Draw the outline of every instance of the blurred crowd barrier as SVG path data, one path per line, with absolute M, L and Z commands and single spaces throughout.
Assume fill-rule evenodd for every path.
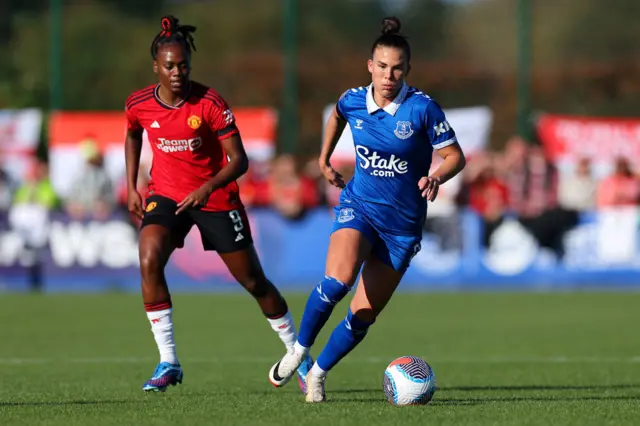
M 640 119 L 607 119 L 599 117 L 540 115 L 536 121 L 539 145 L 532 145 L 517 137 L 507 138 L 502 151 L 490 151 L 487 143 L 493 120 L 491 108 L 480 106 L 445 111 L 469 160 L 463 173 L 442 187 L 437 200 L 431 204 L 424 229 L 423 248 L 414 260 L 403 284 L 405 289 L 469 289 L 487 287 L 565 288 L 569 287 L 640 285 L 640 176 Z M 124 121 L 123 112 L 57 112 L 45 118 L 38 109 L 0 111 L 0 288 L 13 290 L 44 289 L 48 291 L 98 291 L 108 289 L 137 290 L 137 223 L 126 213 L 126 189 L 123 145 Z M 240 179 L 242 200 L 248 208 L 255 240 L 270 279 L 288 288 L 305 288 L 322 276 L 333 212 L 340 191 L 324 183 L 316 159 L 276 154 L 275 143 L 279 117 L 270 107 L 233 110 L 251 161 L 250 171 Z M 231 288 L 232 279 L 216 256 L 202 252 L 197 228 L 192 230 L 184 249 L 176 251 L 168 267 L 168 276 L 176 290 L 202 291 Z M 348 179 L 353 175 L 356 160 L 348 127 L 336 150 L 334 166 Z M 152 157 L 147 141 L 141 163 L 138 189 L 144 193 Z M 44 122 L 47 133 L 47 162 L 35 154 Z M 433 168 L 439 166 L 439 158 L 434 154 Z
M 466 210 L 457 212 L 454 224 L 446 228 L 461 235 L 460 247 L 447 247 L 437 233 L 425 230 L 421 250 L 414 259 L 403 281 L 402 290 L 547 289 L 568 289 L 592 287 L 615 288 L 639 286 L 640 261 L 637 244 L 640 234 L 637 208 L 582 214 L 578 224 L 566 233 L 564 255 L 561 260 L 549 249 L 541 246 L 517 219 L 507 219 L 496 229 L 491 246 L 483 248 L 480 242 L 483 226 L 479 215 Z M 77 220 L 62 212 L 51 213 L 41 244 L 29 244 L 23 230 L 13 228 L 11 216 L 0 212 L 0 289 L 12 291 L 44 290 L 50 292 L 139 291 L 139 280 L 136 230 L 124 213 L 113 213 L 100 220 Z M 249 216 L 255 242 L 266 272 L 271 280 L 287 290 L 307 291 L 324 273 L 324 261 L 333 217 L 325 208 L 315 208 L 298 221 L 290 221 L 271 209 L 252 210 Z M 188 236 L 184 248 L 174 253 L 166 269 L 167 277 L 174 291 L 200 292 L 239 289 L 218 256 L 202 251 L 199 232 L 194 228 Z

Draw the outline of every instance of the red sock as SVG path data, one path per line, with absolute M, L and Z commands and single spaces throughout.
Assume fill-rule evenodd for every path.
M 167 301 L 150 303 L 144 303 L 144 307 L 146 312 L 151 312 L 160 311 L 164 310 L 169 309 L 172 307 L 172 303 L 170 297 Z

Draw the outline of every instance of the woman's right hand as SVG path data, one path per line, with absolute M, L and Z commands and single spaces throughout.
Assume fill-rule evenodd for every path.
M 138 219 L 143 219 L 144 213 L 142 206 L 142 198 L 137 190 L 130 190 L 128 193 L 128 209 L 131 214 L 135 215 Z
M 345 184 L 342 175 L 336 171 L 328 164 L 321 164 L 320 166 L 322 173 L 327 181 L 332 185 L 340 188 L 344 188 Z

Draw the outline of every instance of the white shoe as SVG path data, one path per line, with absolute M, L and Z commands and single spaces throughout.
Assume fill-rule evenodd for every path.
M 320 377 L 309 373 L 307 376 L 307 385 L 306 402 L 315 403 L 322 402 L 326 402 L 325 387 L 325 382 L 326 376 Z
M 296 350 L 295 347 L 291 347 L 281 360 L 274 365 L 272 367 L 269 373 L 269 380 L 274 387 L 281 387 L 288 383 L 289 381 L 294 375 L 299 367 L 308 355 L 308 351 Z

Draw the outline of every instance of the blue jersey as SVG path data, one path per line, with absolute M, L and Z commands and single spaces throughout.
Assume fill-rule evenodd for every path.
M 356 155 L 356 168 L 354 177 L 347 185 L 341 197 L 343 203 L 356 203 L 367 212 L 368 218 L 376 228 L 384 232 L 401 235 L 420 233 L 426 217 L 427 203 L 418 187 L 418 181 L 429 173 L 434 149 L 440 149 L 457 142 L 456 136 L 439 105 L 427 95 L 405 83 L 392 103 L 383 108 L 378 107 L 373 98 L 372 86 L 349 89 L 337 103 L 337 112 L 351 127 Z

